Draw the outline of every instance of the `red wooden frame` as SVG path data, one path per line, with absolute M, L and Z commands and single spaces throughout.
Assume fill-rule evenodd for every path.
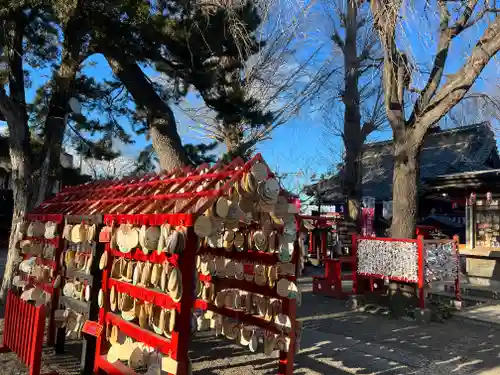
M 40 375 L 42 348 L 45 324 L 45 306 L 34 307 L 34 305 L 22 300 L 10 290 L 7 296 L 7 301 L 4 320 L 3 345 L 0 348 L 0 353 L 15 352 L 21 361 L 28 367 L 29 375 Z M 56 372 L 51 372 L 52 375 L 56 375 Z
M 411 280 L 404 278 L 378 274 L 369 274 L 356 271 L 357 276 L 367 277 L 369 279 L 371 292 L 373 290 L 373 279 L 382 279 L 399 282 L 403 282 L 416 284 L 418 291 L 418 302 L 419 308 L 424 309 L 425 307 L 425 294 L 424 290 L 425 276 L 424 271 L 425 262 L 424 253 L 423 236 L 420 235 L 415 239 L 388 238 L 374 237 L 365 237 L 353 235 L 353 244 L 355 244 L 356 254 L 356 269 L 357 267 L 357 242 L 360 240 L 374 240 L 388 242 L 396 242 L 415 243 L 417 244 L 418 274 L 417 280 Z
M 99 323 L 106 327 L 108 323 L 118 326 L 120 330 L 128 336 L 155 348 L 160 352 L 178 361 L 178 375 L 186 375 L 188 370 L 188 350 L 191 328 L 191 310 L 194 305 L 194 299 L 192 293 L 194 289 L 194 280 L 186 275 L 194 274 L 197 238 L 191 226 L 188 230 L 186 247 L 183 253 L 170 256 L 162 255 L 158 256 L 155 251 L 146 256 L 141 250 L 134 250 L 127 254 L 122 253 L 113 249 L 107 243 L 106 250 L 110 256 L 107 268 L 103 271 L 102 288 L 104 295 L 104 305 L 99 314 Z M 176 303 L 166 294 L 109 278 L 114 257 L 122 257 L 139 261 L 147 260 L 153 263 L 162 263 L 166 260 L 178 266 L 182 275 L 183 295 L 180 303 Z M 126 321 L 109 310 L 109 291 L 114 286 L 118 291 L 125 292 L 134 297 L 168 309 L 175 308 L 177 315 L 175 330 L 172 334 L 170 340 L 151 331 L 142 329 L 138 325 Z M 103 371 L 109 374 L 132 374 L 135 372 L 119 363 L 109 363 L 106 357 L 107 345 L 104 334 L 97 339 L 95 365 L 94 371 Z M 190 215 L 137 215 L 137 217 L 125 217 L 133 222 L 152 223 L 166 222 L 172 225 L 192 224 L 194 218 Z M 105 215 L 105 222 L 119 222 L 123 217 L 119 215 Z M 166 216 L 170 219 L 165 221 Z
M 387 279 L 392 281 L 412 283 L 416 284 L 418 291 L 418 300 L 419 308 L 425 309 L 425 253 L 424 242 L 426 241 L 422 235 L 417 236 L 417 239 L 409 239 L 370 237 L 363 237 L 352 234 L 352 258 L 353 267 L 352 276 L 343 279 L 345 280 L 352 279 L 353 283 L 352 294 L 358 294 L 360 291 L 358 284 L 361 278 L 367 278 L 370 285 L 370 292 L 374 292 L 374 279 Z M 358 241 L 363 239 L 370 240 L 376 240 L 390 242 L 408 242 L 417 244 L 418 260 L 418 280 L 410 280 L 386 275 L 361 273 L 357 271 L 357 245 Z M 350 294 L 339 292 L 337 288 L 341 285 L 342 278 L 340 274 L 340 260 L 333 260 L 325 262 L 325 276 L 313 278 L 313 293 L 324 294 L 337 298 L 342 298 Z M 455 281 L 455 296 L 457 301 L 461 301 L 460 280 L 458 271 Z M 454 236 L 452 241 L 456 254 L 457 262 L 459 262 L 459 255 L 458 236 Z M 459 270 L 459 263 L 456 268 Z M 447 240 L 444 242 L 451 242 Z
M 455 235 L 453 238 L 453 245 L 455 250 L 457 262 L 457 276 L 455 282 L 455 296 L 457 301 L 461 302 L 462 300 L 461 292 L 460 279 L 460 262 L 459 241 L 459 236 Z
M 243 280 L 216 278 L 209 275 L 206 276 L 199 273 L 198 278 L 203 282 L 213 281 L 217 291 L 229 288 L 234 288 L 254 293 L 281 300 L 282 304 L 282 311 L 290 318 L 291 324 L 291 329 L 287 336 L 290 338 L 290 344 L 288 352 L 280 352 L 279 356 L 278 375 L 292 375 L 294 368 L 295 344 L 296 329 L 297 325 L 296 314 L 297 305 L 295 299 L 283 298 L 277 294 L 276 287 L 260 286 L 254 283 Z M 263 329 L 278 334 L 282 332 L 273 323 L 269 323 L 262 318 L 246 314 L 240 311 L 235 310 L 223 307 L 219 307 L 198 298 L 195 303 L 195 308 L 200 309 L 204 311 L 209 310 L 221 315 L 235 319 L 243 323 L 259 327 Z M 224 249 L 217 249 L 205 247 L 199 250 L 198 254 L 210 254 L 216 256 L 223 256 L 230 259 L 237 260 L 246 260 L 256 263 L 270 265 L 279 263 L 278 255 L 259 251 L 246 251 L 240 252 L 234 251 L 228 252 Z M 299 249 L 296 241 L 292 261 L 296 273 L 299 260 Z M 293 276 L 289 275 L 285 277 L 291 281 L 297 282 L 297 273 Z M 245 270 L 245 272 L 253 272 L 253 270 Z
M 93 214 L 98 213 L 111 214 L 144 212 L 151 213 L 171 212 L 175 205 L 176 201 L 187 200 L 187 203 L 177 210 L 179 214 L 185 214 L 191 211 L 192 205 L 201 198 L 214 199 L 226 193 L 233 182 L 241 178 L 244 172 L 248 171 L 256 161 L 263 161 L 262 155 L 258 154 L 245 164 L 241 158 L 236 158 L 228 165 L 222 166 L 220 162 L 211 167 L 207 163 L 194 170 L 190 167 L 154 176 L 138 177 L 115 181 L 103 181 L 75 186 L 66 188 L 51 199 L 43 203 L 33 211 L 32 215 L 56 214 L 63 215 Z M 206 188 L 200 191 L 195 190 L 204 180 L 207 184 Z M 227 180 L 221 188 L 216 186 L 221 180 Z
M 324 230 L 320 232 L 320 246 L 318 250 L 316 244 L 315 230 L 309 230 L 309 246 L 308 253 L 312 255 L 316 255 L 321 264 L 327 257 L 327 234 Z M 343 216 L 339 213 L 335 213 L 337 214 L 332 217 L 300 215 L 296 216 L 300 220 L 310 220 L 314 222 L 317 229 L 326 229 L 332 227 L 326 223 L 329 221 L 338 220 Z
M 194 299 L 193 292 L 195 288 L 193 276 L 195 269 L 195 261 L 198 239 L 192 227 L 198 214 L 204 212 L 222 195 L 227 195 L 233 182 L 241 180 L 244 173 L 249 171 L 255 162 L 262 161 L 262 155 L 258 154 L 246 164 L 238 157 L 226 166 L 219 162 L 212 166 L 205 164 L 195 169 L 189 167 L 162 174 L 128 178 L 118 181 L 99 181 L 65 188 L 53 198 L 43 203 L 32 212 L 30 217 L 37 220 L 48 220 L 62 222 L 65 215 L 85 215 L 104 214 L 104 222 L 109 225 L 128 223 L 139 225 L 160 225 L 166 223 L 176 226 L 187 226 L 187 239 L 184 253 L 170 256 L 164 254 L 158 255 L 154 252 L 146 256 L 138 249 L 125 254 L 105 246 L 109 256 L 107 265 L 102 274 L 102 290 L 104 294 L 104 305 L 99 311 L 99 322 L 106 330 L 108 322 L 119 326 L 123 332 L 133 338 L 147 343 L 178 362 L 178 375 L 185 375 L 188 371 L 188 346 L 191 335 L 192 307 L 206 307 Z M 174 303 L 168 295 L 111 279 L 110 274 L 113 257 L 160 263 L 168 261 L 179 267 L 183 278 L 183 295 L 180 303 Z M 177 315 L 175 330 L 169 340 L 125 320 L 109 311 L 109 291 L 113 286 L 118 290 L 123 291 L 137 298 L 148 301 L 166 308 L 175 307 Z M 106 356 L 107 348 L 106 335 L 102 334 L 97 338 L 94 371 L 103 371 L 109 374 L 134 374 L 134 372 L 119 362 L 112 364 L 108 362 Z M 289 375 L 293 374 L 293 364 L 295 343 L 296 301 L 285 299 L 282 306 L 291 318 L 293 328 L 289 335 L 291 342 L 289 353 L 280 353 L 279 374 Z M 236 256 L 253 256 L 260 262 L 272 264 L 277 262 L 277 258 L 264 253 L 254 252 L 250 254 L 232 252 Z M 294 253 L 294 262 L 298 262 L 298 248 Z M 247 290 L 252 288 L 247 285 L 239 285 Z M 269 171 L 270 178 L 275 176 Z
M 64 241 L 61 236 L 63 229 L 63 215 L 57 214 L 40 214 L 28 213 L 26 216 L 27 220 L 32 221 L 40 221 L 45 223 L 49 221 L 58 224 L 57 233 L 59 234 L 56 238 L 49 240 L 44 238 L 32 237 L 25 237 L 25 239 L 31 240 L 44 243 L 51 243 L 57 249 L 53 261 L 47 260 L 43 260 L 40 255 L 36 256 L 38 265 L 43 265 L 51 267 L 53 271 L 53 282 L 41 284 L 42 283 L 35 282 L 34 278 L 24 275 L 20 275 L 22 279 L 32 284 L 37 286 L 46 292 L 52 295 L 51 300 L 51 308 L 49 311 L 48 322 L 47 345 L 52 346 L 55 344 L 55 340 L 56 328 L 54 320 L 54 315 L 59 305 L 59 288 L 54 288 L 53 283 L 58 275 L 60 274 L 60 264 L 59 260 L 64 247 Z M 22 258 L 27 259 L 31 258 L 31 255 L 26 255 Z

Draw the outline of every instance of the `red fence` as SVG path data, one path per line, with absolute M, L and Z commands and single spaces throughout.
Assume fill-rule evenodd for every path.
M 34 307 L 34 305 L 22 300 L 9 290 L 6 307 L 4 322 L 3 343 L 0 349 L 0 353 L 15 352 L 19 358 L 29 369 L 29 375 L 39 375 L 41 368 L 41 356 L 45 324 L 45 306 Z

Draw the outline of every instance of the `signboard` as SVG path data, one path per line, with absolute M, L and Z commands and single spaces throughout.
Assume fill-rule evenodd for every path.
M 97 322 L 93 321 L 87 320 L 84 324 L 82 328 L 82 332 L 87 334 L 91 336 L 98 337 L 102 334 L 103 326 Z

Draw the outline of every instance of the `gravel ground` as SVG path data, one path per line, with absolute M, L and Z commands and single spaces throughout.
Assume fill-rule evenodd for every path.
M 500 329 L 452 319 L 447 321 L 420 326 L 409 320 L 396 320 L 384 315 L 347 311 L 342 301 L 315 296 L 311 292 L 311 278 L 302 279 L 303 303 L 298 315 L 303 323 L 301 351 L 296 358 L 295 374 L 314 375 L 320 374 L 337 375 L 355 374 L 362 375 L 474 375 L 500 375 Z M 195 335 L 191 348 L 194 373 L 202 375 L 227 375 L 246 374 L 252 375 L 277 374 L 277 360 L 258 354 L 254 354 L 226 340 L 214 338 L 210 332 Z M 45 348 L 43 352 L 43 371 L 56 371 L 62 375 L 78 374 L 79 358 L 79 344 L 74 342 L 68 344 L 68 354 L 55 356 L 51 349 Z M 0 375 L 16 375 L 27 374 L 26 368 L 11 354 L 0 354 Z M 3 325 L 0 320 L 0 328 L 3 333 Z

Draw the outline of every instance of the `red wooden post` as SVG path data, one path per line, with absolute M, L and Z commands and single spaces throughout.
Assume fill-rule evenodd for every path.
M 322 231 L 321 234 L 321 253 L 322 257 L 321 259 L 323 260 L 327 258 L 327 235 L 326 231 Z
M 106 311 L 109 311 L 109 294 L 107 286 L 108 276 L 110 273 L 112 267 L 113 259 L 111 256 L 110 248 L 110 244 L 106 243 L 104 252 L 108 252 L 108 260 L 106 268 L 102 272 L 101 288 L 103 293 L 103 307 L 99 311 L 99 323 L 104 327 L 103 331 L 96 341 L 96 349 L 94 365 L 94 373 L 99 373 L 99 366 L 100 358 L 104 350 L 107 343 L 104 339 L 107 335 L 107 325 L 105 319 Z
M 20 303 L 20 310 L 16 312 L 21 316 L 23 320 L 25 319 L 20 326 L 17 326 L 19 334 L 20 345 L 19 356 L 21 360 L 25 363 L 30 364 L 31 347 L 33 339 L 32 332 L 28 332 L 32 329 L 31 328 L 28 322 L 34 322 L 35 326 L 37 325 L 37 320 L 33 319 L 35 318 L 32 313 L 34 307 L 26 303 Z
M 340 296 L 342 292 L 342 268 L 340 260 L 334 260 L 335 277 L 334 284 L 336 288 L 336 291 L 338 294 Z
M 309 233 L 310 238 L 309 243 L 310 249 L 309 247 L 309 252 L 312 256 L 314 254 L 315 250 L 315 237 L 313 232 L 312 229 Z
M 280 352 L 279 359 L 278 371 L 278 375 L 293 375 L 294 369 L 294 362 L 296 343 L 296 305 L 296 299 L 286 299 L 282 301 L 283 305 L 283 311 L 288 314 L 291 322 L 291 329 L 289 335 L 290 340 L 290 344 L 287 352 Z M 299 249 L 297 240 L 294 245 L 294 253 L 297 254 L 299 253 Z M 298 262 L 299 258 L 295 257 L 295 262 Z M 297 283 L 297 274 L 295 280 Z
M 188 227 L 186 249 L 180 258 L 180 270 L 182 275 L 183 297 L 180 303 L 179 319 L 176 324 L 175 331 L 172 336 L 177 335 L 177 345 L 173 348 L 172 358 L 177 361 L 179 366 L 177 375 L 187 375 L 189 370 L 188 368 L 189 364 L 188 351 L 189 345 L 191 338 L 191 310 L 194 305 L 195 300 L 193 292 L 195 289 L 194 281 L 196 257 L 197 241 L 197 237 L 194 231 L 193 227 Z M 175 346 L 174 340 L 171 341 Z
M 290 344 L 287 352 L 280 352 L 279 361 L 278 371 L 278 375 L 293 375 L 294 371 L 294 360 L 296 344 L 296 301 L 293 299 L 283 300 L 283 306 L 288 313 L 289 318 L 292 323 L 291 329 L 289 335 L 290 340 Z
M 457 267 L 457 273 L 455 281 L 455 297 L 457 301 L 462 301 L 460 285 L 460 264 L 459 243 L 459 238 L 456 234 L 454 237 L 453 235 L 453 242 L 454 250 L 456 255 Z
M 20 312 L 21 305 L 20 302 L 21 300 L 18 298 L 14 298 L 12 299 L 16 301 L 14 305 L 11 309 L 11 313 L 13 316 L 12 323 L 11 327 L 17 327 L 21 326 L 22 322 L 22 318 Z M 11 337 L 11 343 L 9 343 L 9 347 L 15 352 L 17 353 L 20 347 L 19 342 L 19 335 L 15 335 L 14 331 Z
M 358 287 L 357 282 L 358 284 L 357 275 L 357 238 L 356 233 L 352 234 L 352 240 L 351 255 L 353 260 L 351 266 L 352 264 L 352 293 L 357 295 L 358 291 Z
M 40 306 L 39 308 L 35 308 L 35 316 L 34 323 L 35 321 L 34 331 L 32 332 L 31 339 L 30 351 L 29 360 L 29 365 L 28 363 L 30 369 L 29 374 L 32 375 L 39 375 L 41 368 L 41 356 L 43 340 L 44 333 L 45 317 L 45 310 L 44 306 Z M 28 322 L 25 323 L 29 324 Z
M 417 238 L 417 245 L 418 267 L 418 277 L 419 307 L 424 310 L 425 306 L 425 293 L 424 289 L 425 285 L 425 272 L 424 274 L 425 258 L 426 254 L 424 254 L 423 236 L 419 235 Z
M 0 353 L 15 352 L 18 357 L 29 369 L 29 375 L 40 375 L 41 365 L 41 355 L 44 335 L 45 321 L 45 306 L 36 307 L 27 302 L 23 301 L 9 290 L 7 298 L 7 302 L 5 314 L 3 344 L 0 349 Z

